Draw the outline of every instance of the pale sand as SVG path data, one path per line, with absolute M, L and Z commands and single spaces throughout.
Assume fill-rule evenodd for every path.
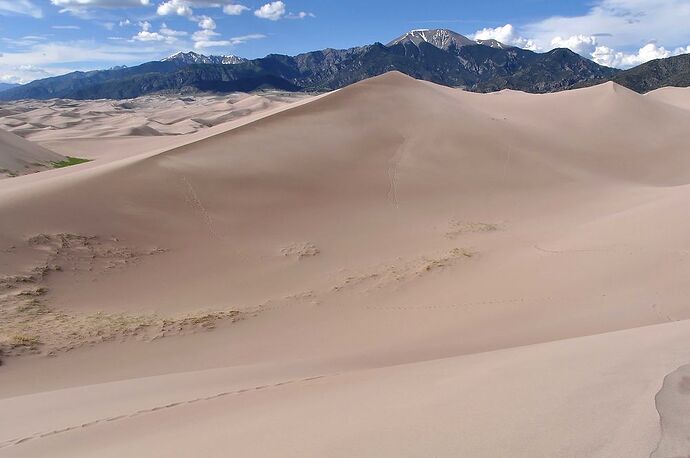
M 690 110 L 690 88 L 664 87 L 647 93 L 646 96 L 658 101 L 661 101 L 678 107 L 683 109 Z
M 662 389 L 667 375 L 690 362 L 689 340 L 690 204 L 689 112 L 612 84 L 550 95 L 531 95 L 509 91 L 489 95 L 473 94 L 425 83 L 393 73 L 364 82 L 164 152 L 165 142 L 132 156 L 2 181 L 0 190 L 0 232 L 0 269 L 5 277 L 6 351 L 20 356 L 7 358 L 0 371 L 0 456 L 602 456 L 670 456 L 683 446 L 682 425 Z
M 0 179 L 5 178 L 32 173 L 52 168 L 52 163 L 62 161 L 66 159 L 65 157 L 7 131 L 0 129 Z

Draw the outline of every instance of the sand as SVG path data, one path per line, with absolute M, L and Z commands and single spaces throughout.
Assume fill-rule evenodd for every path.
M 655 100 L 663 102 L 686 110 L 690 110 L 690 88 L 664 87 L 647 93 L 646 96 Z
M 0 179 L 33 173 L 53 168 L 53 163 L 58 163 L 67 159 L 65 157 L 35 143 L 28 141 L 17 135 L 0 129 Z
M 137 152 L 108 151 L 89 164 L 0 181 L 0 222 L 4 363 L 0 370 L 0 456 L 545 456 L 680 456 L 687 452 L 683 417 L 676 408 L 689 390 L 675 389 L 689 363 L 690 273 L 688 110 L 652 96 L 643 96 L 611 83 L 557 94 L 532 95 L 511 91 L 476 95 L 392 73 L 240 122 L 211 127 L 189 135 L 144 138 Z

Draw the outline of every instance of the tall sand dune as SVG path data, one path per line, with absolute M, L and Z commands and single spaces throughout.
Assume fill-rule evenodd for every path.
M 656 97 L 640 95 L 611 83 L 557 94 L 533 95 L 511 91 L 489 94 L 468 93 L 389 73 L 214 135 L 167 149 L 164 137 L 146 139 L 163 151 L 90 166 L 75 172 L 25 179 L 0 187 L 0 226 L 0 284 L 4 289 L 1 331 L 6 362 L 0 369 L 0 456 L 525 456 L 670 456 L 685 447 L 682 424 L 668 404 L 675 394 L 663 385 L 668 375 L 687 364 L 690 285 L 690 155 L 688 151 L 690 112 Z

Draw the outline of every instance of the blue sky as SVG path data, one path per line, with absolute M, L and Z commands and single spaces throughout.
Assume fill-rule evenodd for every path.
M 379 41 L 384 43 L 409 30 L 421 28 L 448 28 L 472 37 L 497 39 L 506 43 L 541 52 L 557 47 L 567 47 L 602 64 L 624 68 L 655 58 L 690 52 L 690 0 L 569 0 L 565 1 L 525 0 L 461 1 L 453 0 L 147 0 L 0 0 L 0 82 L 26 82 L 75 70 L 90 70 L 125 64 L 130 65 L 161 58 L 179 51 L 193 50 L 207 54 L 232 54 L 253 58 L 272 53 L 294 54 L 328 47 L 345 48 Z

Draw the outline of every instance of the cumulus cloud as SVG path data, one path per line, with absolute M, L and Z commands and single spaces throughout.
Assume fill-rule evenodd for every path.
M 243 5 L 235 3 L 235 0 L 165 0 L 157 7 L 157 14 L 162 16 L 169 15 L 174 15 L 191 17 L 195 14 L 193 8 L 217 8 L 222 7 L 224 13 L 230 15 L 239 15 L 250 9 Z
M 36 5 L 30 0 L 0 0 L 0 15 L 24 15 L 42 19 L 43 15 L 42 9 Z
M 690 51 L 690 45 L 686 48 L 678 48 L 674 51 L 670 51 L 661 46 L 659 46 L 655 43 L 649 43 L 642 47 L 635 53 L 618 52 L 606 46 L 598 46 L 592 54 L 592 57 L 595 62 L 612 67 L 629 68 L 655 59 L 668 57 L 685 53 Z
M 286 8 L 286 4 L 282 1 L 273 1 L 275 2 L 268 3 L 262 6 L 253 13 L 260 18 L 275 21 L 279 20 L 284 17 L 287 13 Z
M 555 37 L 551 42 L 551 47 L 559 47 L 568 48 L 575 52 L 593 60 L 602 65 L 619 68 L 628 68 L 639 65 L 654 59 L 665 58 L 690 52 L 690 46 L 676 48 L 672 51 L 654 42 L 648 43 L 633 52 L 618 51 L 610 47 L 600 43 L 597 36 L 575 35 L 567 38 Z
M 186 16 L 192 16 L 193 12 L 190 3 L 184 0 L 170 0 L 160 4 L 157 9 L 157 14 L 163 16 L 171 15 Z
M 518 34 L 514 26 L 510 24 L 506 24 L 506 25 L 494 28 L 485 28 L 478 31 L 473 35 L 473 39 L 478 40 L 496 40 L 504 44 L 531 50 L 535 50 L 539 49 L 534 41 L 523 37 Z
M 565 38 L 558 36 L 553 38 L 550 44 L 552 48 L 567 48 L 581 55 L 588 56 L 594 52 L 597 46 L 597 38 L 593 36 L 579 35 L 575 35 Z
M 243 5 L 239 4 L 228 4 L 223 7 L 223 12 L 228 15 L 240 15 L 244 12 L 249 10 L 249 8 Z
M 143 42 L 163 42 L 170 44 L 176 42 L 178 37 L 186 36 L 187 32 L 170 29 L 164 22 L 158 32 L 152 31 L 152 26 L 147 20 L 139 23 L 142 30 L 132 37 L 132 40 Z
M 498 27 L 479 30 L 473 35 L 473 39 L 494 39 L 504 43 L 535 51 L 544 51 L 556 48 L 567 48 L 600 64 L 620 68 L 629 68 L 654 59 L 663 58 L 690 52 L 690 32 L 686 25 L 680 28 L 678 18 L 684 18 L 680 21 L 684 24 L 690 22 L 690 2 L 674 0 L 600 0 L 587 14 L 575 17 L 554 17 L 522 27 L 518 30 L 510 24 Z M 668 41 L 656 40 L 658 36 L 666 37 Z M 668 43 L 674 45 L 665 47 L 658 43 Z M 646 33 L 649 38 L 644 39 Z
M 570 17 L 556 16 L 529 24 L 521 28 L 521 32 L 532 39 L 540 45 L 545 46 L 555 37 L 568 37 L 581 35 L 600 37 L 604 45 L 616 49 L 636 49 L 652 41 L 674 46 L 685 46 L 689 40 L 690 4 L 687 0 L 596 0 L 585 14 Z
M 286 4 L 282 1 L 275 1 L 265 4 L 258 9 L 254 11 L 255 16 L 264 19 L 275 21 L 283 19 L 304 19 L 310 17 L 315 17 L 314 13 L 304 12 L 305 11 L 294 13 L 288 12 Z
M 220 35 L 219 33 L 215 31 L 216 27 L 215 21 L 211 18 L 207 16 L 203 16 L 198 19 L 199 30 L 193 34 L 192 39 L 194 42 L 194 46 L 196 49 L 200 49 L 212 47 L 224 46 L 229 45 L 228 41 L 219 39 Z

